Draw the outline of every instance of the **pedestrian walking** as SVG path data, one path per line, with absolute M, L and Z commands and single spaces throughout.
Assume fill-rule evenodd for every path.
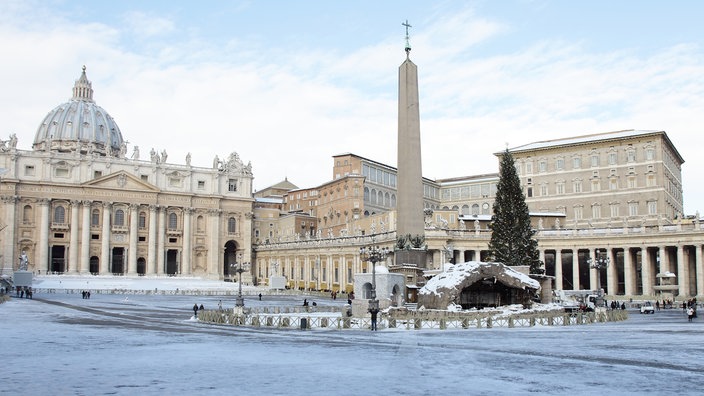
M 199 309 L 198 305 L 196 304 L 198 303 L 194 304 L 193 309 L 194 313 L 194 317 L 198 318 L 197 317 L 197 313 Z

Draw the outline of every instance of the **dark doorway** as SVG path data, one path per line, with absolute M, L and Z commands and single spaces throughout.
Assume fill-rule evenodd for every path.
M 237 243 L 231 240 L 225 244 L 224 257 L 223 264 L 224 262 L 224 269 L 223 273 L 225 277 L 237 274 L 234 271 L 234 265 L 237 264 Z
M 62 273 L 66 272 L 66 260 L 65 255 L 66 251 L 66 247 L 62 245 L 56 246 L 51 246 L 51 255 L 50 266 L 49 271 L 55 273 Z
M 94 275 L 98 275 L 100 271 L 99 266 L 99 259 L 97 256 L 93 256 L 90 258 L 89 267 L 89 272 Z
M 169 249 L 166 253 L 166 275 L 175 275 L 179 273 L 178 251 L 174 249 Z
M 125 247 L 115 247 L 112 251 L 112 273 L 115 274 L 120 275 L 124 274 L 124 266 L 125 268 L 124 262 L 125 256 L 124 258 Z
M 146 261 L 144 258 L 140 257 L 137 261 L 137 271 L 138 275 L 145 275 L 146 273 Z

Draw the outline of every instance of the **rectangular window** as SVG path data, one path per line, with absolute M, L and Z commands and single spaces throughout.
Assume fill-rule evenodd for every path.
M 65 178 L 69 176 L 69 170 L 66 168 L 56 168 L 55 171 L 55 176 Z
M 578 220 L 581 220 L 583 217 L 583 208 L 580 206 L 574 208 L 574 218 Z
M 94 240 L 98 240 L 100 239 L 100 235 L 98 234 L 91 234 L 91 239 Z
M 148 182 L 149 180 L 149 179 L 148 175 L 140 175 L 140 179 L 143 181 Z
M 563 170 L 564 168 L 564 159 L 560 158 L 556 160 L 556 162 L 555 166 L 556 170 Z
M 229 179 L 228 182 L 228 191 L 231 192 L 236 192 L 237 190 L 237 179 Z
M 577 157 L 573 158 L 573 167 L 574 169 L 578 169 L 581 168 L 581 158 Z
M 557 183 L 556 186 L 556 191 L 558 195 L 561 195 L 565 193 L 564 184 L 565 183 Z
M 532 169 L 532 163 L 528 162 L 530 163 L 526 163 L 526 174 L 532 174 L 533 170 Z
M 32 165 L 26 165 L 25 168 L 24 172 L 25 176 L 34 176 L 35 174 L 35 167 Z
M 592 207 L 592 218 L 597 219 L 601 218 L 601 206 L 596 205 Z
M 635 162 L 636 160 L 636 154 L 635 149 L 630 149 L 632 150 L 628 150 L 627 155 L 627 161 L 630 162 Z
M 598 180 L 593 180 L 591 184 L 591 191 L 593 192 L 600 191 L 600 181 Z
M 638 203 L 629 203 L 629 216 L 637 216 L 638 214 Z
M 611 205 L 610 208 L 610 213 L 612 218 L 616 218 L 619 217 L 619 206 L 617 205 Z
M 632 177 L 628 179 L 628 187 L 631 188 L 636 188 L 637 186 L 637 179 L 634 177 Z
M 545 161 L 540 161 L 539 164 L 539 171 L 540 173 L 544 173 L 547 172 L 547 162 Z
M 541 185 L 541 196 L 547 196 L 548 194 L 548 186 L 546 185 Z
M 612 152 L 608 154 L 608 161 L 609 165 L 615 165 L 617 162 L 617 153 L 613 152 Z
M 656 179 L 654 175 L 648 175 L 647 180 L 646 178 L 647 185 L 648 187 L 652 187 L 656 185 Z
M 648 214 L 653 215 L 657 214 L 657 201 L 652 201 L 648 202 Z
M 609 189 L 612 190 L 616 190 L 618 187 L 618 183 L 616 179 L 610 179 L 609 182 Z
M 582 191 L 582 186 L 581 181 L 575 181 L 573 184 L 573 192 L 576 193 L 581 193 Z
M 654 160 L 655 156 L 655 151 L 653 148 L 649 148 L 647 149 L 646 150 L 646 160 L 650 160 L 648 161 Z
M 179 178 L 170 177 L 169 180 L 169 186 L 174 187 L 180 187 L 181 185 L 181 179 Z
M 201 190 L 205 189 L 205 181 L 199 180 L 197 183 L 197 187 L 200 191 Z
M 102 171 L 94 171 L 94 178 L 98 178 L 102 176 Z
M 597 155 L 592 155 L 591 158 L 591 167 L 598 167 L 599 165 L 599 156 Z

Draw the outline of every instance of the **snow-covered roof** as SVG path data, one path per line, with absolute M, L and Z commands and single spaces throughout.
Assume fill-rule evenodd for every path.
M 660 133 L 664 133 L 664 131 L 652 130 L 626 130 L 611 132 L 592 134 L 560 139 L 555 139 L 535 142 L 509 149 L 510 152 L 515 152 L 540 149 L 557 146 L 581 144 L 586 143 L 591 143 L 596 141 L 623 138 Z
M 536 289 L 540 289 L 539 282 L 522 273 L 517 271 L 512 268 L 501 263 L 493 263 L 470 261 L 471 262 L 460 263 L 450 266 L 443 272 L 430 279 L 420 291 L 420 294 L 440 294 L 440 289 L 446 290 L 459 288 L 464 283 L 466 283 L 468 278 L 478 281 L 488 276 L 492 276 L 497 278 L 497 280 L 509 286 L 524 289 L 529 288 Z

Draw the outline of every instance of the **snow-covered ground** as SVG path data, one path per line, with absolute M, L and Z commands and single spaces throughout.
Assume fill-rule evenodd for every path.
M 704 376 L 704 317 L 689 323 L 681 310 L 658 311 L 655 315 L 640 315 L 634 310 L 626 322 L 552 327 L 398 331 L 268 329 L 205 325 L 191 319 L 194 302 L 214 309 L 221 299 L 225 307 L 234 304 L 233 296 L 131 295 L 96 293 L 89 300 L 59 290 L 52 294 L 36 293 L 33 300 L 14 298 L 0 306 L 0 349 L 4 360 L 0 372 L 0 393 L 31 395 L 142 395 L 183 394 L 294 395 L 433 394 L 507 395 L 533 393 L 550 394 L 700 394 Z M 260 301 L 254 296 L 246 298 L 247 307 L 299 305 L 303 296 L 266 296 Z M 320 306 L 345 304 L 346 300 L 314 299 Z

